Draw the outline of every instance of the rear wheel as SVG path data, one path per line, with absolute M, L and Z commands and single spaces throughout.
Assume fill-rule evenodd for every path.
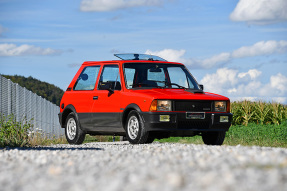
M 226 132 L 224 131 L 221 131 L 217 132 L 205 132 L 202 134 L 202 138 L 203 142 L 207 145 L 222 145 L 224 141 Z
M 81 130 L 79 123 L 74 113 L 70 113 L 67 117 L 65 127 L 65 135 L 67 140 L 69 144 L 82 144 L 85 138 L 85 132 Z
M 153 141 L 151 137 L 149 137 L 149 133 L 146 129 L 144 125 L 143 121 L 140 115 L 137 111 L 133 110 L 128 115 L 127 122 L 125 126 L 126 130 L 126 137 L 128 141 L 132 144 L 141 144 L 150 143 Z

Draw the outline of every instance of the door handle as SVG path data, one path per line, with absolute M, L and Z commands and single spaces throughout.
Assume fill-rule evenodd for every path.
M 98 96 L 93 96 L 93 100 L 98 100 Z

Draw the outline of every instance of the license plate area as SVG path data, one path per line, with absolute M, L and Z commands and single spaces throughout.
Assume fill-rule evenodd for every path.
M 186 119 L 205 119 L 205 113 L 203 112 L 186 112 Z

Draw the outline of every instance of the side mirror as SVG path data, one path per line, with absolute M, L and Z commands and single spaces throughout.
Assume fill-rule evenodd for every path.
M 201 84 L 199 84 L 199 87 L 202 89 L 200 90 L 204 90 L 204 86 Z
M 114 91 L 111 87 L 111 83 L 103 83 L 101 82 L 99 86 L 99 90 L 108 90 L 110 94 L 111 92 L 111 94 L 114 93 Z
M 86 81 L 88 79 L 88 75 L 84 73 L 80 75 L 80 78 L 84 81 Z

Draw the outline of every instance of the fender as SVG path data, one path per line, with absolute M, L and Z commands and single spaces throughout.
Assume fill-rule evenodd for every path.
M 135 110 L 139 112 L 140 113 L 142 112 L 140 108 L 137 104 L 133 103 L 132 103 L 128 105 L 124 110 L 122 114 L 122 118 L 121 116 L 122 122 L 122 126 L 125 127 L 126 119 L 128 115 L 131 110 Z
M 66 106 L 62 113 L 59 113 L 60 123 L 62 128 L 65 128 L 65 123 L 66 119 L 69 114 L 69 113 L 73 112 L 75 115 L 78 122 L 79 120 L 78 115 L 76 110 L 74 106 L 70 104 Z

